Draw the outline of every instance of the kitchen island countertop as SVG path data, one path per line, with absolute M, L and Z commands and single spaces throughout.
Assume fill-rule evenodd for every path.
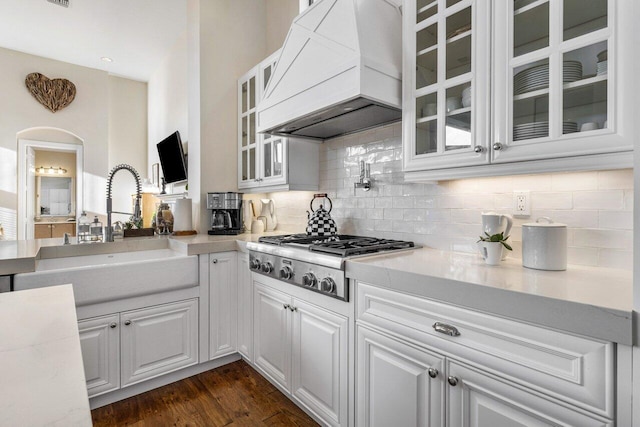
M 347 277 L 382 287 L 536 324 L 614 342 L 630 345 L 632 341 L 633 283 L 631 271 L 573 265 L 569 265 L 566 271 L 544 271 L 524 268 L 520 260 L 509 258 L 498 266 L 487 266 L 479 255 L 422 248 L 415 250 L 357 258 L 347 261 L 346 266 Z
M 92 424 L 82 358 L 72 286 L 62 285 L 10 293 L 0 294 L 0 345 L 0 379 L 0 426 L 91 426 Z

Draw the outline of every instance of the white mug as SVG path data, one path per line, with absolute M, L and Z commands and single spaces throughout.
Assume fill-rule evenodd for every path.
M 486 264 L 491 265 L 499 265 L 503 257 L 503 245 L 498 242 L 486 242 L 482 241 L 478 243 L 478 249 Z
M 511 230 L 513 222 L 511 215 L 504 215 L 493 212 L 482 213 L 482 218 L 483 232 L 492 235 L 497 234 L 503 232 L 504 237 L 508 236 Z

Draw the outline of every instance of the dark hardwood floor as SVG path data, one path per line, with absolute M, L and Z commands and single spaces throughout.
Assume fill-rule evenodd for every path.
M 238 361 L 233 363 L 127 399 L 93 410 L 92 415 L 94 426 L 147 426 L 151 427 L 178 426 L 318 426 L 314 421 L 244 361 Z

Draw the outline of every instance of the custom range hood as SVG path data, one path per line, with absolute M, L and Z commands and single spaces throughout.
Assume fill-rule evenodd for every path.
M 316 2 L 293 21 L 277 64 L 257 110 L 257 132 L 321 140 L 401 120 L 402 19 L 397 0 L 321 0 Z

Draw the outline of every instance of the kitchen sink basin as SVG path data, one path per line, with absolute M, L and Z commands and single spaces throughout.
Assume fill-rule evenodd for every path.
M 77 306 L 92 304 L 198 286 L 198 263 L 197 256 L 187 256 L 169 249 L 152 250 L 44 259 L 36 261 L 36 272 L 15 275 L 14 286 L 15 291 L 72 283 Z

